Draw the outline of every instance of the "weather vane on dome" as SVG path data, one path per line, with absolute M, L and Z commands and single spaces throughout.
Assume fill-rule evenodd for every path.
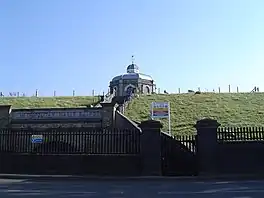
M 132 56 L 132 64 L 134 64 L 135 60 L 135 58 L 133 54 Z

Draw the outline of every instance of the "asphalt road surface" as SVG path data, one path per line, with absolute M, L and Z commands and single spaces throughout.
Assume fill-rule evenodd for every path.
M 211 197 L 218 198 L 264 198 L 264 181 L 205 181 L 180 181 L 172 180 L 146 181 L 142 180 L 138 181 L 121 180 L 103 181 L 47 181 L 4 179 L 0 179 L 0 197 L 3 198 L 9 197 L 24 198 L 36 197 L 59 198 L 75 197 L 96 198 L 168 198 L 176 197 L 179 198 L 207 198 Z

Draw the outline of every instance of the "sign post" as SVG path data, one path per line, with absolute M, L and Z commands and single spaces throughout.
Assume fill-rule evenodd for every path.
M 152 119 L 159 118 L 167 118 L 168 120 L 169 130 L 169 134 L 171 134 L 171 126 L 170 109 L 170 103 L 168 102 L 152 102 L 151 105 L 151 117 Z

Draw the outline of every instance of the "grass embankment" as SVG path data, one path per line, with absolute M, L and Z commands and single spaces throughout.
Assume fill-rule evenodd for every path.
M 213 94 L 206 93 L 197 95 L 191 94 L 159 95 L 141 96 L 130 103 L 126 113 L 127 116 L 133 120 L 140 121 L 148 119 L 150 114 L 150 103 L 156 101 L 164 102 L 166 101 L 170 102 L 171 108 L 171 126 L 173 134 L 191 134 L 195 132 L 193 126 L 197 120 L 207 117 L 216 119 L 220 122 L 222 126 L 264 126 L 264 93 Z M 0 98 L 0 105 L 12 105 L 12 108 L 33 108 L 56 107 L 79 107 L 91 104 L 99 99 L 96 97 L 91 97 L 87 96 L 81 97 L 74 97 L 6 97 Z M 168 130 L 168 124 L 167 120 L 163 120 L 164 130 Z
M 254 126 L 264 126 L 264 93 L 234 93 L 230 94 L 226 93 L 220 94 L 206 93 L 196 95 L 192 94 L 157 95 L 141 96 L 130 103 L 126 113 L 127 116 L 133 120 L 138 121 L 149 119 L 151 102 L 170 102 L 171 110 L 171 129 L 174 134 L 191 134 L 195 132 L 193 125 L 199 120 L 203 118 L 212 118 L 217 120 L 223 126 L 237 127 Z M 162 120 L 164 127 L 164 131 L 168 129 L 168 123 L 166 119 Z
M 92 104 L 94 102 L 98 101 L 98 97 L 86 96 L 78 96 L 74 97 L 4 97 L 0 98 L 0 105 L 12 105 L 12 108 L 40 108 L 59 107 L 63 108 L 66 107 L 81 107 Z

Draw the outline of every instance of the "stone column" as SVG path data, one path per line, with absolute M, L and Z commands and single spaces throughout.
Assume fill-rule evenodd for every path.
M 162 172 L 161 165 L 161 131 L 162 125 L 159 121 L 151 120 L 146 120 L 148 121 L 144 121 L 138 126 L 140 127 L 142 131 L 141 140 L 141 148 L 142 164 L 143 172 L 142 170 L 142 175 L 147 176 L 161 176 Z
M 123 96 L 124 94 L 124 89 L 123 80 L 119 80 L 118 91 L 118 96 Z
M 115 118 L 114 113 L 115 113 L 114 110 L 114 105 L 111 103 L 101 103 L 102 107 L 102 127 L 105 128 L 112 128 L 114 125 L 114 116 Z
M 216 121 L 218 120 L 208 119 L 203 119 L 199 121 L 198 120 L 194 127 L 196 128 L 197 132 L 197 150 L 199 169 L 200 173 L 204 175 L 205 174 L 215 174 L 216 168 L 216 164 L 217 142 L 217 128 L 221 125 Z
M 4 128 L 8 126 L 10 122 L 10 117 L 11 105 L 0 105 L 0 128 Z

